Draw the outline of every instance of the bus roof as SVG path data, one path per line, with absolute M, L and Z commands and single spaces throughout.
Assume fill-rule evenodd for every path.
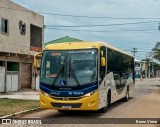
M 85 41 L 83 42 L 67 42 L 52 44 L 47 45 L 44 49 L 45 50 L 67 50 L 82 49 L 98 48 L 98 50 L 101 46 L 105 46 L 109 48 L 119 52 L 127 55 L 132 57 L 134 57 L 129 54 L 117 48 L 116 48 L 105 42 L 99 42 L 101 41 L 93 42 L 89 42 Z

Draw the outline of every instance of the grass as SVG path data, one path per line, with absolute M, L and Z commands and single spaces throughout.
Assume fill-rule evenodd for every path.
M 0 117 L 3 116 L 18 112 L 20 111 L 27 110 L 39 107 L 39 101 L 29 100 L 12 99 L 3 98 L 2 100 L 0 97 Z

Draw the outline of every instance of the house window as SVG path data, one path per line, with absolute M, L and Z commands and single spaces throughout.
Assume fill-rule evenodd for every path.
M 25 35 L 26 33 L 26 25 L 23 21 L 19 21 L 19 30 L 21 35 Z
M 4 18 L 2 18 L 1 27 L 1 31 L 2 33 L 6 33 L 7 35 L 8 31 L 8 20 Z
M 30 50 L 33 51 L 42 51 L 42 28 L 34 25 L 30 24 L 30 47 L 31 45 Z

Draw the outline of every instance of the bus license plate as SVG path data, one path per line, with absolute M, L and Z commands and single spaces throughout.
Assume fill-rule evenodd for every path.
M 69 106 L 62 106 L 61 108 L 67 109 L 71 109 L 73 107 Z

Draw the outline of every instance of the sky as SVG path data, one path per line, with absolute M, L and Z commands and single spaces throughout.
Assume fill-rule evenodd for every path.
M 41 12 L 42 15 L 44 15 L 45 23 L 46 27 L 44 41 L 46 42 L 60 38 L 65 36 L 69 36 L 83 40 L 90 41 L 103 41 L 108 43 L 115 47 L 130 53 L 133 48 L 137 48 L 136 58 L 141 59 L 145 58 L 147 52 L 150 52 L 156 43 L 156 42 L 160 42 L 160 32 L 158 28 L 160 24 L 160 0 L 62 0 L 17 0 L 11 0 L 27 8 L 37 12 Z M 54 14 L 71 15 L 75 16 L 66 16 L 43 14 L 46 13 Z M 78 27 L 63 27 L 65 26 L 80 26 Z M 76 16 L 85 16 L 83 17 L 74 17 Z M 103 25 L 101 26 L 93 26 L 95 25 Z M 138 24 L 132 24 L 136 22 Z M 87 27 L 81 27 L 85 25 Z

